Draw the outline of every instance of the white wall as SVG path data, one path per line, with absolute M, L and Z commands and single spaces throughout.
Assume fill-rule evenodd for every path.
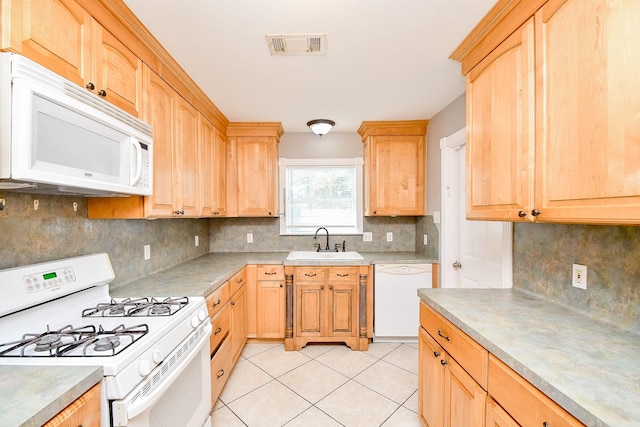
M 331 132 L 321 137 L 310 132 L 290 133 L 285 132 L 282 136 L 278 148 L 278 156 L 281 158 L 328 158 L 363 157 L 363 146 L 361 138 L 359 134 L 355 132 Z

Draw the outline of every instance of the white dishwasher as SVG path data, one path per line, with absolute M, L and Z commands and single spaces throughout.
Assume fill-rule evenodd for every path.
M 374 264 L 374 342 L 397 341 L 408 342 L 417 341 L 419 322 L 419 298 L 417 294 L 417 288 L 432 288 L 432 264 Z

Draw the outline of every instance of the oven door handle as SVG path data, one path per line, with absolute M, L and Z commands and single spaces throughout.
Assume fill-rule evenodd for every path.
M 130 420 L 136 417 L 154 405 L 163 395 L 167 385 L 171 385 L 191 362 L 202 350 L 204 346 L 209 344 L 209 338 L 211 334 L 211 323 L 207 321 L 203 325 L 205 332 L 199 339 L 196 344 L 192 346 L 189 352 L 184 355 L 178 365 L 172 368 L 168 374 L 160 381 L 153 386 L 153 391 L 146 396 L 139 397 L 133 402 L 129 400 L 129 396 L 136 396 L 153 377 L 158 370 L 163 368 L 161 363 L 146 377 L 150 379 L 138 385 L 125 399 L 114 401 L 112 405 L 114 420 L 114 426 L 127 426 Z M 165 360 L 165 362 L 171 358 L 173 351 Z M 176 348 L 182 347 L 182 344 Z

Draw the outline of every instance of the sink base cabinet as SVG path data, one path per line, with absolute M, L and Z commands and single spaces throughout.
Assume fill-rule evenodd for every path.
M 454 427 L 458 426 L 491 427 L 547 426 L 580 427 L 584 425 L 544 394 L 446 319 L 422 302 L 420 308 L 419 353 L 419 389 L 418 414 L 423 427 Z
M 351 266 L 345 267 L 287 267 L 286 273 L 287 303 L 287 327 L 285 331 L 285 350 L 300 350 L 311 342 L 327 342 L 344 343 L 353 350 L 364 350 L 368 349 L 367 324 L 367 289 L 368 267 Z

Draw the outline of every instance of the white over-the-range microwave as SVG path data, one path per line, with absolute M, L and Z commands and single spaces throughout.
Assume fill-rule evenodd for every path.
M 0 190 L 13 190 L 36 193 L 96 196 L 129 195 L 152 195 L 153 173 L 152 129 L 149 125 L 96 95 L 22 56 L 12 53 L 0 53 Z

